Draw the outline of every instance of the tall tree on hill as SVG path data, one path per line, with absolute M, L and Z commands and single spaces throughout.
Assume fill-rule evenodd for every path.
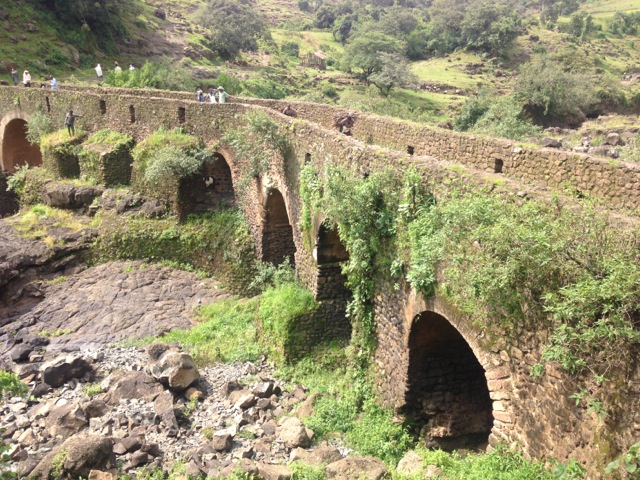
M 196 14 L 197 21 L 210 31 L 207 36 L 212 48 L 223 58 L 229 59 L 237 57 L 241 51 L 256 51 L 258 47 L 258 39 L 263 38 L 269 38 L 270 34 L 263 16 L 252 6 L 247 3 L 235 0 L 208 0 L 204 6 L 200 8 Z
M 406 45 L 399 40 L 383 33 L 378 30 L 362 27 L 350 38 L 345 50 L 344 56 L 341 61 L 344 68 L 349 71 L 360 70 L 364 79 L 368 82 L 372 73 L 380 71 L 382 67 L 381 53 L 399 54 L 405 51 Z

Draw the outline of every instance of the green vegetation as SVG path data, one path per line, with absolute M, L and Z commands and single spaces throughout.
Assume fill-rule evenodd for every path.
M 76 232 L 87 227 L 87 220 L 72 214 L 71 212 L 39 204 L 37 204 L 25 210 L 11 221 L 13 228 L 21 235 L 27 238 L 38 239 L 50 246 L 55 245 L 56 232 L 59 233 L 61 229 L 65 229 L 71 232 Z
M 247 292 L 255 273 L 255 249 L 246 222 L 239 210 L 229 209 L 200 216 L 191 216 L 183 224 L 174 219 L 149 219 L 118 216 L 106 213 L 100 216 L 100 235 L 97 239 L 93 250 L 96 261 L 110 261 L 116 259 L 145 259 L 156 262 L 166 260 L 210 272 L 215 272 L 217 278 L 227 283 L 228 287 L 237 292 Z
M 208 29 L 208 40 L 212 49 L 216 51 L 221 57 L 227 59 L 237 57 L 242 50 L 255 52 L 258 48 L 258 40 L 270 37 L 265 20 L 257 10 L 249 5 L 236 0 L 208 0 L 198 11 L 196 15 L 198 22 Z
M 17 396 L 25 396 L 28 391 L 27 385 L 22 382 L 15 374 L 8 372 L 4 370 L 0 370 L 0 400 L 4 397 Z
M 83 391 L 84 395 L 88 397 L 92 397 L 101 393 L 102 393 L 102 389 L 100 385 L 98 384 L 88 384 L 84 386 Z
M 31 144 L 36 145 L 40 143 L 42 137 L 52 132 L 52 127 L 50 118 L 41 111 L 36 111 L 27 122 L 27 139 Z
M 104 83 L 109 86 L 124 88 L 139 88 L 181 91 L 193 90 L 195 87 L 195 81 L 190 78 L 189 71 L 184 67 L 166 58 L 163 58 L 152 62 L 147 61 L 140 67 L 132 71 L 128 70 L 124 70 L 118 73 L 110 70 L 104 74 Z
M 109 185 L 109 172 L 104 172 L 110 167 L 115 170 L 117 166 L 111 165 L 105 165 L 101 164 L 101 156 L 105 154 L 109 154 L 113 157 L 124 155 L 130 163 L 130 157 L 129 153 L 134 144 L 134 140 L 131 136 L 107 129 L 103 129 L 91 135 L 88 139 L 83 142 L 82 148 L 78 155 L 81 175 L 81 179 L 93 183 L 100 183 Z

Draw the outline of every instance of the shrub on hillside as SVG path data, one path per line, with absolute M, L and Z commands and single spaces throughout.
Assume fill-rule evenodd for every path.
M 104 82 L 107 86 L 126 88 L 145 88 L 181 91 L 191 90 L 196 86 L 188 70 L 176 63 L 167 59 L 163 59 L 156 62 L 146 62 L 143 66 L 132 71 L 127 70 L 117 73 L 113 71 L 109 71 L 105 73 Z
M 543 125 L 556 124 L 574 125 L 584 120 L 584 113 L 594 104 L 595 98 L 593 87 L 584 76 L 564 71 L 561 66 L 545 55 L 538 55 L 530 62 L 523 66 L 516 83 L 516 99 L 522 103 L 526 112 L 533 118 L 535 122 Z
M 542 134 L 542 128 L 533 124 L 526 118 L 520 105 L 511 97 L 501 97 L 503 98 L 494 99 L 486 112 L 480 117 L 471 130 L 483 134 L 517 140 L 521 140 L 538 137 Z
M 52 132 L 52 127 L 50 118 L 41 111 L 36 111 L 27 122 L 27 132 L 26 137 L 29 142 L 34 145 L 39 144 L 42 136 Z

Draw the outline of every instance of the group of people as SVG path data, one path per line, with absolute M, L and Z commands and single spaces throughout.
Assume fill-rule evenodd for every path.
M 47 88 L 48 85 L 52 90 L 58 90 L 58 83 L 57 79 L 53 75 L 49 75 L 46 83 L 41 84 L 41 88 Z M 22 84 L 26 87 L 32 87 L 32 76 L 28 70 L 24 70 L 22 77 Z M 11 77 L 15 87 L 20 83 L 17 69 L 13 66 L 11 69 Z
M 98 81 L 102 82 L 104 78 L 103 74 L 103 70 L 101 65 L 99 62 L 95 68 L 94 67 Z M 122 72 L 122 68 L 116 60 L 114 63 L 114 73 L 118 74 Z M 129 71 L 134 71 L 136 68 L 134 64 L 130 62 L 129 67 Z
M 208 94 L 205 94 L 202 87 L 198 87 L 196 91 L 196 95 L 197 101 L 201 102 L 218 103 L 226 103 L 228 95 L 222 86 L 220 86 L 216 89 L 210 87 Z

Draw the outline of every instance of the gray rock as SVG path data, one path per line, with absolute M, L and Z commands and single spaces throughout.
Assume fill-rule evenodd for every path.
M 164 391 L 163 387 L 152 377 L 145 373 L 140 371 L 135 371 L 126 375 L 115 383 L 105 399 L 109 404 L 114 405 L 118 404 L 122 399 L 143 399 L 151 401 L 153 400 Z
M 93 373 L 93 369 L 89 362 L 80 356 L 72 355 L 58 357 L 42 365 L 40 370 L 43 382 L 55 388 L 59 387 L 70 380 L 76 378 L 82 378 L 88 373 Z
M 282 465 L 273 465 L 260 463 L 256 463 L 257 468 L 260 476 L 263 480 L 291 480 L 293 473 L 289 467 Z
M 70 403 L 53 409 L 46 419 L 45 426 L 46 429 L 52 437 L 61 436 L 66 439 L 77 433 L 88 425 L 88 420 L 82 409 L 76 404 Z
M 397 468 L 397 472 L 402 475 L 409 476 L 416 474 L 422 471 L 423 467 L 423 463 L 422 458 L 418 453 L 412 450 L 407 452 L 403 457 L 398 464 Z
M 172 391 L 182 392 L 192 385 L 199 379 L 200 375 L 191 356 L 183 352 L 173 351 L 171 350 L 166 352 L 154 363 L 150 367 L 150 372 L 152 376 L 162 383 L 168 386 Z
M 216 432 L 213 436 L 212 442 L 211 443 L 214 449 L 219 452 L 226 452 L 230 451 L 233 445 L 233 436 L 226 432 Z
M 305 427 L 298 418 L 292 417 L 286 417 L 281 420 L 277 435 L 288 447 L 293 448 L 299 447 L 308 448 L 311 442 Z
M 87 477 L 92 469 L 101 469 L 106 468 L 110 462 L 111 464 L 113 441 L 109 438 L 104 437 L 97 435 L 82 436 L 72 437 L 64 444 L 63 449 L 67 452 L 64 463 L 64 468 L 71 478 Z
M 624 140 L 621 137 L 618 133 L 613 132 L 608 134 L 604 142 L 604 145 L 615 146 L 624 146 L 625 144 Z
M 328 465 L 325 472 L 327 480 L 351 480 L 355 479 L 370 480 L 379 480 L 384 478 L 387 474 L 387 469 L 384 463 L 379 459 L 372 457 L 347 457 Z
M 174 397 L 170 391 L 164 391 L 158 395 L 154 402 L 154 411 L 161 419 L 164 425 L 170 428 L 178 426 L 174 405 Z
M 342 459 L 342 456 L 337 448 L 325 445 L 314 449 L 315 450 L 308 450 L 301 448 L 297 448 L 291 451 L 290 458 L 290 462 L 300 461 L 306 464 L 315 465 L 329 464 Z
M 550 148 L 562 148 L 562 142 L 556 139 L 555 139 L 548 137 L 544 137 L 541 142 L 542 146 Z

